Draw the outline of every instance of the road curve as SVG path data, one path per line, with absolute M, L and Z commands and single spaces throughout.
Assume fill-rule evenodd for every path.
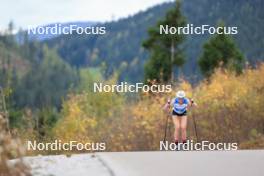
M 25 157 L 24 161 L 32 168 L 31 172 L 33 176 L 112 176 L 192 176 L 264 176 L 264 150 L 241 150 L 239 151 L 185 151 L 163 152 L 116 152 L 89 154 L 79 154 L 68 157 L 64 155 Z

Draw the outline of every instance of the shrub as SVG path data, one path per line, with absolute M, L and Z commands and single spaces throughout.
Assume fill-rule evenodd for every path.
M 24 153 L 22 148 L 20 147 L 22 146 L 19 140 L 15 139 L 14 140 L 6 129 L 5 130 L 6 125 L 6 121 L 2 115 L 0 113 L 0 175 L 3 176 L 26 176 L 30 175 L 29 170 L 29 169 L 23 162 L 21 158 L 22 155 Z M 13 159 L 14 158 L 20 158 L 12 162 L 8 160 Z

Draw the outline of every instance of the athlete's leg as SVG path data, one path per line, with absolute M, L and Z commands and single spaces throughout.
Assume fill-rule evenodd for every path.
M 186 133 L 187 127 L 187 116 L 181 116 L 180 119 L 180 126 L 181 134 L 181 138 L 183 142 L 186 142 L 187 138 L 187 131 Z
M 175 115 L 173 115 L 173 121 L 175 130 L 174 134 L 174 138 L 175 142 L 179 141 L 179 137 L 180 125 L 180 117 L 179 117 Z

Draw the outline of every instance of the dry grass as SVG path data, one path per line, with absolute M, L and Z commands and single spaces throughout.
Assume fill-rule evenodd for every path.
M 25 164 L 24 165 L 21 159 L 16 160 L 16 162 L 12 163 L 8 160 L 15 158 L 21 158 L 22 154 L 24 153 L 21 146 L 22 146 L 19 140 L 17 139 L 13 139 L 9 133 L 6 129 L 6 121 L 2 114 L 1 116 L 0 114 L 0 176 L 30 176 L 29 169 Z

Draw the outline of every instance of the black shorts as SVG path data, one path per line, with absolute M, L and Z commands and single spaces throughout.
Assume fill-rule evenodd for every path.
M 184 112 L 180 114 L 176 112 L 173 110 L 172 113 L 173 116 L 186 116 L 187 115 L 187 111 L 184 111 Z

